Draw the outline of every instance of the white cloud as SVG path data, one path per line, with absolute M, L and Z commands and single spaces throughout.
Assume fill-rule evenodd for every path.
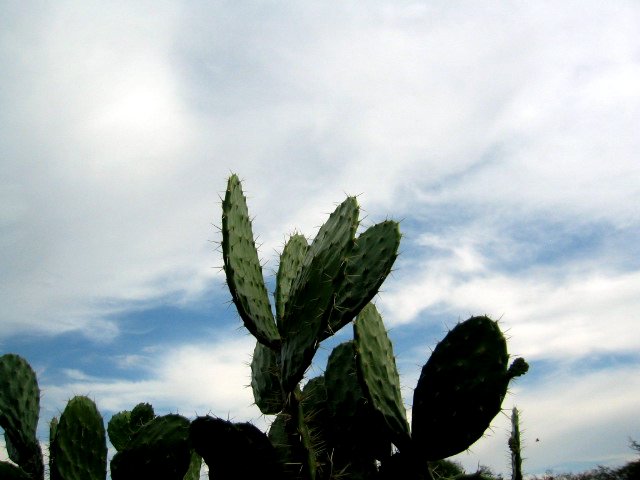
M 87 395 L 94 399 L 103 414 L 129 410 L 141 401 L 151 403 L 158 413 L 177 412 L 189 417 L 211 414 L 240 421 L 257 420 L 264 424 L 259 411 L 253 404 L 253 396 L 250 386 L 250 370 L 248 366 L 255 343 L 249 335 L 241 338 L 237 336 L 209 343 L 161 346 L 142 355 L 144 362 L 138 361 L 138 369 L 142 372 L 141 378 L 134 380 L 124 380 L 116 378 L 93 378 L 78 370 L 66 371 L 67 380 L 55 385 L 42 385 L 46 405 L 41 418 L 56 415 L 56 409 L 62 410 L 68 398 L 74 395 Z
M 532 358 L 573 358 L 591 354 L 636 351 L 640 346 L 636 317 L 640 307 L 640 272 L 611 269 L 591 260 L 559 260 L 551 265 L 529 266 L 525 269 L 502 271 L 493 264 L 501 258 L 489 259 L 483 251 L 490 249 L 494 252 L 505 251 L 508 257 L 519 252 L 525 255 L 526 247 L 496 233 L 493 240 L 488 239 L 479 229 L 477 236 L 472 229 L 467 233 L 457 231 L 452 234 L 425 236 L 417 243 L 435 250 L 431 256 L 419 253 L 425 260 L 405 263 L 402 270 L 387 283 L 380 302 L 386 312 L 389 325 L 400 325 L 412 322 L 427 322 L 430 313 L 449 313 L 452 321 L 471 315 L 487 315 L 502 320 L 503 328 L 508 328 L 513 352 Z
M 54 333 L 75 328 L 112 338 L 119 331 L 108 317 L 133 303 L 196 295 L 211 283 L 217 261 L 207 241 L 216 235 L 210 224 L 219 218 L 216 198 L 229 171 L 238 171 L 245 179 L 266 258 L 295 227 L 310 235 L 345 193 L 360 194 L 366 211 L 381 216 L 419 215 L 423 208 L 450 202 L 523 214 L 552 211 L 570 220 L 573 215 L 603 218 L 619 224 L 638 222 L 633 200 L 638 195 L 637 138 L 632 132 L 639 114 L 634 8 L 532 6 L 455 9 L 380 2 L 369 9 L 310 6 L 266 12 L 260 9 L 162 5 L 116 3 L 107 10 L 92 2 L 57 4 L 33 19 L 17 9 L 2 51 L 9 69 L 2 120 L 5 125 L 3 172 L 3 265 L 10 274 L 3 278 L 4 332 L 39 329 Z
M 493 429 L 473 446 L 469 453 L 463 453 L 456 457 L 471 471 L 479 464 L 488 465 L 506 474 L 510 472 L 510 460 L 507 442 L 510 431 L 509 409 L 515 404 L 521 411 L 521 426 L 523 433 L 524 472 L 530 474 L 543 474 L 548 469 L 553 469 L 557 474 L 571 469 L 569 463 L 591 465 L 620 465 L 633 459 L 634 454 L 628 447 L 629 438 L 636 438 L 640 425 L 634 412 L 640 390 L 640 384 L 637 379 L 637 365 L 610 368 L 579 375 L 573 370 L 558 365 L 541 383 L 526 382 L 526 386 L 518 387 L 503 405 L 507 410 L 504 415 L 498 415 L 492 425 Z

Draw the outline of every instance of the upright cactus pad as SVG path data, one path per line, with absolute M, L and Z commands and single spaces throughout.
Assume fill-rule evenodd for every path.
M 388 427 L 395 444 L 401 450 L 411 442 L 410 433 L 400 388 L 400 382 L 391 341 L 388 337 L 382 319 L 375 306 L 370 303 L 360 312 L 354 324 L 354 337 L 357 354 L 357 363 L 362 385 L 371 404 L 383 417 Z
M 465 450 L 481 437 L 501 408 L 502 400 L 506 394 L 509 381 L 513 376 L 508 369 L 508 356 L 506 342 L 497 323 L 485 316 L 471 318 L 453 328 L 437 346 L 423 368 L 414 394 L 412 428 L 413 442 L 420 453 L 428 460 L 436 460 L 445 458 Z
M 372 463 L 375 458 L 383 458 L 389 454 L 391 449 L 391 437 L 382 416 L 367 399 L 357 371 L 356 349 L 354 341 L 349 341 L 338 345 L 334 348 L 329 357 L 324 377 L 327 397 L 327 409 L 331 416 L 329 429 L 332 436 L 330 448 L 335 450 L 334 460 L 338 466 L 346 466 L 353 460 L 357 458 L 356 463 L 360 464 L 368 462 Z
M 276 313 L 277 323 L 280 329 L 282 320 L 284 316 L 285 306 L 288 300 L 292 285 L 299 273 L 309 247 L 306 239 L 303 235 L 297 234 L 291 236 L 287 242 L 281 255 L 276 280 L 275 298 L 276 302 Z
M 511 422 L 512 428 L 510 437 L 508 441 L 509 449 L 511 453 L 511 459 L 512 473 L 511 480 L 523 480 L 521 446 L 519 412 L 517 408 L 513 407 L 511 415 Z
M 125 449 L 131 438 L 133 431 L 130 424 L 131 411 L 123 411 L 117 413 L 112 416 L 108 423 L 107 429 L 109 440 L 117 451 Z
M 349 197 L 339 205 L 319 231 L 307 252 L 300 271 L 293 283 L 282 321 L 281 333 L 284 339 L 282 350 L 282 381 L 285 391 L 291 392 L 302 378 L 316 351 L 322 334 L 328 323 L 330 311 L 335 299 L 336 287 L 344 276 L 345 260 L 351 248 L 358 223 L 359 208 L 354 197 Z
M 10 459 L 16 463 L 30 475 L 37 479 L 43 478 L 44 473 L 41 448 L 36 436 L 36 431 L 39 415 L 39 408 L 40 394 L 35 373 L 26 360 L 15 354 L 0 355 L 0 426 L 4 431 L 7 449 Z
M 242 191 L 241 184 L 237 176 L 233 174 L 229 179 L 225 196 L 222 205 L 223 209 L 222 222 L 222 247 L 225 272 L 229 289 L 239 314 L 248 330 L 262 343 L 272 348 L 279 348 L 280 338 L 272 312 L 255 243 L 245 197 Z
M 50 449 L 51 459 L 51 480 L 102 480 L 106 479 L 107 463 L 107 456 L 106 435 L 102 417 L 92 400 L 84 396 L 77 396 L 69 401 L 60 418 Z

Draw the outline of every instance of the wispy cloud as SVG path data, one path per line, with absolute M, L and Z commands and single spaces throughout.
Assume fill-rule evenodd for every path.
M 226 338 L 208 343 L 181 345 L 163 345 L 149 351 L 134 361 L 142 374 L 136 380 L 123 380 L 119 378 L 105 378 L 88 375 L 79 370 L 66 370 L 62 379 L 53 384 L 44 384 L 42 388 L 48 405 L 62 409 L 70 395 L 87 395 L 94 399 L 106 416 L 122 410 L 129 410 L 140 402 L 150 402 L 159 412 L 177 412 L 190 417 L 209 413 L 236 419 L 257 419 L 262 415 L 253 404 L 253 396 L 250 386 L 250 370 L 248 366 L 254 343 L 251 337 L 235 335 L 235 338 Z M 53 412 L 42 412 L 44 416 Z

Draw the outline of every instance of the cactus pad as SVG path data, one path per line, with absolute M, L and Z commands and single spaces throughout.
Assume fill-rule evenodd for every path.
M 406 413 L 401 395 L 399 375 L 397 369 L 391 341 L 388 337 L 381 317 L 374 305 L 370 303 L 359 313 L 354 324 L 354 337 L 357 354 L 357 365 L 363 388 L 374 409 L 381 413 L 390 431 L 395 445 L 401 450 L 410 443 L 409 426 L 406 419 Z
M 436 460 L 448 457 L 465 450 L 481 437 L 501 408 L 501 404 L 507 390 L 508 383 L 512 376 L 508 372 L 508 356 L 506 342 L 496 322 L 484 316 L 470 318 L 454 327 L 437 346 L 423 368 L 414 394 L 412 428 L 413 441 L 418 451 L 428 460 Z
M 262 343 L 275 349 L 280 346 L 280 338 L 272 312 L 255 243 L 245 197 L 242 191 L 241 184 L 237 176 L 233 175 L 229 178 L 225 197 L 222 204 L 223 209 L 222 222 L 222 247 L 225 272 L 229 289 L 239 314 L 248 330 Z
M 278 325 L 280 325 L 284 316 L 285 306 L 290 294 L 291 287 L 300 270 L 308 249 L 308 244 L 306 239 L 303 235 L 297 234 L 291 236 L 287 242 L 281 255 L 276 280 L 275 298 L 276 302 L 276 317 Z
M 133 435 L 126 448 L 115 455 L 111 462 L 111 474 L 113 480 L 125 480 L 141 478 L 160 478 L 168 480 L 182 480 L 190 468 L 192 460 L 192 451 L 189 436 L 190 421 L 176 413 L 157 417 L 141 426 Z
M 289 299 L 286 305 L 281 327 L 284 340 L 282 350 L 282 384 L 286 392 L 292 392 L 295 386 L 301 380 L 317 349 L 321 335 L 326 327 L 330 311 L 335 299 L 336 286 L 340 283 L 344 274 L 345 259 L 352 246 L 358 219 L 359 208 L 354 197 L 349 197 L 339 205 L 319 231 L 307 252 L 300 271 L 291 287 Z
M 0 427 L 4 430 L 7 448 L 10 459 L 19 465 L 25 471 L 36 478 L 41 478 L 43 474 L 42 454 L 40 445 L 36 438 L 36 431 L 39 415 L 39 408 L 40 394 L 35 373 L 26 360 L 16 354 L 5 354 L 0 357 Z
M 276 452 L 266 435 L 249 423 L 233 423 L 217 418 L 208 416 L 196 418 L 192 423 L 190 429 L 190 437 L 196 451 L 205 461 L 209 467 L 210 473 L 210 478 L 230 479 L 234 478 L 259 478 L 267 480 L 280 480 L 282 476 L 282 468 L 278 460 Z
M 106 476 L 107 464 L 107 457 L 106 434 L 102 418 L 93 401 L 86 396 L 76 396 L 69 401 L 60 418 L 51 446 L 51 480 L 104 480 Z
M 369 228 L 358 237 L 346 260 L 345 274 L 336 296 L 335 306 L 332 310 L 327 329 L 324 333 L 324 338 L 334 334 L 354 318 L 357 314 L 376 294 L 381 285 L 390 272 L 397 256 L 401 235 L 396 221 L 384 221 Z
M 251 383 L 255 401 L 260 410 L 264 414 L 276 414 L 282 410 L 283 406 L 283 398 L 280 378 L 279 352 L 274 351 L 257 341 L 256 343 L 251 364 L 251 370 L 252 374 Z

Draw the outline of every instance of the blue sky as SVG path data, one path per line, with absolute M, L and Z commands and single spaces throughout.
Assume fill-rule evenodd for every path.
M 510 337 L 510 353 L 527 357 L 533 370 L 516 384 L 503 406 L 521 408 L 527 472 L 579 470 L 598 464 L 619 465 L 634 457 L 627 439 L 640 440 L 640 241 L 640 36 L 640 6 L 635 2 L 421 2 L 399 1 L 343 2 L 102 2 L 1 1 L 0 30 L 0 302 L 0 351 L 23 354 L 37 371 L 42 389 L 42 430 L 74 394 L 92 395 L 105 417 L 145 400 L 159 411 L 192 415 L 209 413 L 269 425 L 252 404 L 248 364 L 254 341 L 240 326 L 220 269 L 220 196 L 232 171 L 243 178 L 268 283 L 287 235 L 297 230 L 310 237 L 345 194 L 358 195 L 368 225 L 389 217 L 402 221 L 402 253 L 376 301 L 394 341 L 407 407 L 427 353 L 456 321 L 478 313 L 498 318 Z M 489 435 L 457 458 L 470 470 L 481 464 L 508 475 L 508 418 L 499 414 Z M 308 375 L 321 373 L 328 345 Z

